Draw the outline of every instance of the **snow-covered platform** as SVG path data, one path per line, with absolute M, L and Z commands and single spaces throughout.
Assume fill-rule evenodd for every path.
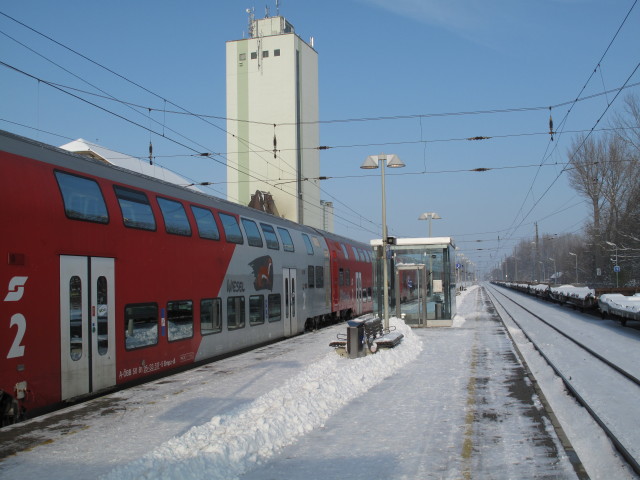
M 304 335 L 152 383 L 101 398 L 0 431 L 0 478 L 86 479 L 171 478 L 241 479 L 304 478 L 308 480 L 334 478 L 356 479 L 385 478 L 576 478 L 575 471 L 517 356 L 508 335 L 480 288 L 471 288 L 459 297 L 458 312 L 452 328 L 414 329 L 396 323 L 406 338 L 395 348 L 357 359 L 339 358 L 327 344 L 344 325 Z

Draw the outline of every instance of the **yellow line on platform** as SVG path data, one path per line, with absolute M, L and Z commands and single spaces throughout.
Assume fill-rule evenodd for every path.
M 467 386 L 467 412 L 465 418 L 465 428 L 463 445 L 462 449 L 463 469 L 463 478 L 466 480 L 472 480 L 472 471 L 471 459 L 473 451 L 473 428 L 476 411 L 476 384 L 477 380 L 476 376 L 477 360 L 477 346 L 474 344 L 471 355 L 470 375 L 469 382 Z

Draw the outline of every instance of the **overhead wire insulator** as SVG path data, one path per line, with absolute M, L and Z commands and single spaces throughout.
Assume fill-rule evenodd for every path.
M 277 141 L 275 129 L 276 129 L 276 125 L 274 123 L 274 128 L 273 147 L 273 154 L 275 160 L 277 157 Z
M 153 159 L 152 161 L 153 155 L 153 150 L 152 143 L 150 140 L 149 147 L 149 161 L 150 165 L 153 165 Z
M 554 135 L 553 125 L 553 121 L 551 113 L 551 107 L 549 107 L 550 114 L 549 119 L 549 132 L 551 141 L 554 141 L 553 135 Z

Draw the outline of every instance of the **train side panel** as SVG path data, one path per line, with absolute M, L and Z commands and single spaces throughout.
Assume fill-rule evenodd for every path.
M 30 411 L 117 385 L 142 379 L 186 365 L 300 333 L 327 320 L 371 311 L 372 268 L 366 245 L 308 227 L 20 137 L 0 131 L 0 223 L 5 234 L 0 237 L 0 248 L 5 266 L 0 271 L 2 314 L 0 318 L 0 394 L 5 420 L 17 410 Z

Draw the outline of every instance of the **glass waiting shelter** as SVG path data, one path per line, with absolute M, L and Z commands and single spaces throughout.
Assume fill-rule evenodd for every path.
M 383 312 L 383 260 L 386 256 L 388 264 L 389 315 L 403 318 L 407 325 L 415 327 L 451 326 L 456 310 L 455 259 L 455 245 L 450 237 L 416 238 L 390 238 L 390 242 L 384 246 L 381 240 L 372 240 L 371 245 L 374 252 L 374 313 L 382 317 Z

